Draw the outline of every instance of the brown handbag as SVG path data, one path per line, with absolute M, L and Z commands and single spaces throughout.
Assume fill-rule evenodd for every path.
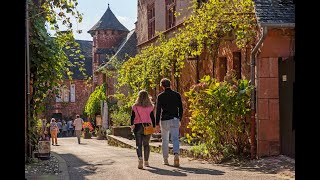
M 143 130 L 144 134 L 145 135 L 149 135 L 154 133 L 154 127 L 153 129 L 152 123 L 148 123 L 147 127 L 146 125 L 145 127 L 143 122 L 142 124 L 144 131 Z M 141 121 L 141 115 L 140 117 L 137 107 L 136 109 L 138 114 L 140 118 Z

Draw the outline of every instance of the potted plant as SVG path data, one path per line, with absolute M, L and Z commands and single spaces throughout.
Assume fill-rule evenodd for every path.
M 84 135 L 84 139 L 91 139 L 91 134 L 94 129 L 92 126 L 93 125 L 89 122 L 84 122 L 83 125 Z
M 112 135 L 116 136 L 120 136 L 126 138 L 131 139 L 132 134 L 130 126 L 130 114 L 122 109 L 118 109 L 120 110 L 116 110 L 111 113 L 110 116 L 113 124 L 112 129 Z

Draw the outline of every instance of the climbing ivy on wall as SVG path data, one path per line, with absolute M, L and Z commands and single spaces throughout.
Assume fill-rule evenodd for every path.
M 99 113 L 101 114 L 101 101 L 107 100 L 106 99 L 106 85 L 105 83 L 101 85 L 96 87 L 95 89 L 90 95 L 85 106 L 85 112 L 90 118 L 95 117 L 96 114 Z
M 233 33 L 235 38 L 234 41 L 239 48 L 244 48 L 253 40 L 256 35 L 256 22 L 254 14 L 253 4 L 252 0 L 209 0 L 198 7 L 198 0 L 193 0 L 192 10 L 192 14 L 185 20 L 183 28 L 178 29 L 173 38 L 168 39 L 160 32 L 155 43 L 143 48 L 140 53 L 126 61 L 118 70 L 118 87 L 125 86 L 131 90 L 129 94 L 129 99 L 133 99 L 140 89 L 152 89 L 157 86 L 161 77 L 168 77 L 172 72 L 173 67 L 175 67 L 175 76 L 179 77 L 181 73 L 181 69 L 184 67 L 187 56 L 195 56 L 199 55 L 206 49 L 213 57 L 224 37 L 228 34 Z M 132 100 L 125 102 L 132 102 Z

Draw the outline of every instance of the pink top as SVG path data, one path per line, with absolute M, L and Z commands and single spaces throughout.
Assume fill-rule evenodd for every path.
M 136 105 L 132 107 L 132 109 L 135 113 L 135 115 L 134 124 L 145 123 L 152 123 L 150 116 L 150 114 L 153 110 L 154 109 L 153 106 L 144 107 L 140 106 L 136 106 Z

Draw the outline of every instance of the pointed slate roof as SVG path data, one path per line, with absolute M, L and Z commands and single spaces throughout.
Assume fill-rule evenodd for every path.
M 93 35 L 94 31 L 101 30 L 105 30 L 109 29 L 113 30 L 128 31 L 129 31 L 125 26 L 121 24 L 111 10 L 108 3 L 108 7 L 106 11 L 100 19 L 88 32 L 89 33 L 92 35 Z
M 130 57 L 134 57 L 137 53 L 137 38 L 136 34 L 135 29 L 134 29 L 130 31 L 125 39 L 124 39 L 119 48 L 115 54 L 114 57 L 118 59 L 116 60 L 123 61 L 124 61 L 128 59 L 127 56 Z
M 295 5 L 294 0 L 253 0 L 255 6 L 255 10 L 258 22 L 261 26 L 272 24 L 284 24 L 294 26 L 295 22 Z
M 110 59 L 116 58 L 117 61 L 122 62 L 127 60 L 131 57 L 133 57 L 138 53 L 137 46 L 137 38 L 136 33 L 134 28 L 133 30 L 131 30 L 123 40 L 115 53 Z M 107 63 L 100 66 L 101 67 L 96 70 L 99 71 L 100 71 L 106 68 L 109 69 L 114 69 L 112 63 L 108 62 Z
M 84 67 L 86 70 L 85 72 L 87 76 L 91 76 L 92 74 L 92 41 L 82 40 L 76 40 L 76 42 L 80 45 L 81 53 L 85 58 L 84 63 Z M 78 67 L 70 67 L 70 69 L 73 73 L 72 77 L 74 78 L 72 79 L 76 79 L 80 80 L 85 78 L 84 77 L 81 72 L 80 72 Z M 72 63 L 74 63 L 80 60 L 75 56 L 70 56 L 70 53 L 72 52 L 66 51 L 66 53 L 69 59 Z

